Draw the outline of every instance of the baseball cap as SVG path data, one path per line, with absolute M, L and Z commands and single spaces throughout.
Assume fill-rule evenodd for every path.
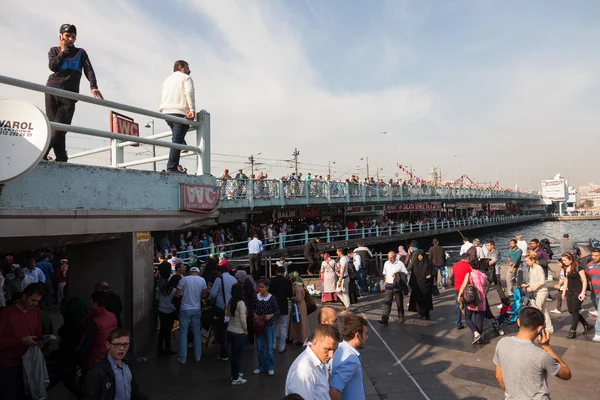
M 61 33 L 67 32 L 72 34 L 77 35 L 77 30 L 75 26 L 76 25 L 66 24 L 62 24 L 60 28 L 59 33 L 63 34 Z
M 197 267 L 193 267 L 190 269 L 190 273 L 193 272 L 195 272 L 200 273 L 200 269 Z

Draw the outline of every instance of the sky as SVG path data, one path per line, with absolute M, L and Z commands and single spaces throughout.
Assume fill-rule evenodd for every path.
M 211 113 L 212 173 L 219 177 L 225 170 L 249 169 L 247 157 L 256 155 L 256 168 L 276 179 L 293 171 L 292 154 L 298 148 L 299 172 L 326 176 L 330 164 L 334 179 L 355 174 L 366 176 L 367 157 L 370 175 L 388 179 L 396 173 L 396 163 L 413 167 L 415 175 L 425 178 L 433 165 L 441 171 L 444 180 L 455 180 L 464 172 L 477 182 L 500 182 L 501 186 L 539 189 L 541 179 L 550 179 L 560 172 L 575 186 L 600 181 L 594 157 L 597 153 L 600 118 L 600 23 L 600 2 L 460 0 L 415 1 L 386 0 L 260 0 L 85 1 L 3 0 L 0 16 L 0 34 L 4 39 L 0 74 L 44 84 L 48 76 L 47 51 L 57 44 L 59 26 L 65 22 L 78 26 L 77 46 L 87 50 L 97 75 L 104 98 L 156 111 L 160 105 L 161 86 L 178 58 L 189 62 L 195 84 L 197 107 Z M 73 124 L 108 130 L 108 109 L 79 102 Z M 107 140 L 69 133 L 67 143 L 69 155 L 109 144 Z M 1 85 L 0 96 L 27 99 L 43 109 L 42 94 Z M 128 149 L 125 162 L 152 156 L 150 146 Z M 78 163 L 108 165 L 109 153 L 74 159 Z M 140 125 L 144 137 L 152 133 L 143 127 L 151 118 L 132 115 Z M 168 131 L 166 123 L 156 120 L 156 133 Z M 191 156 L 181 161 L 189 170 L 195 167 Z M 90 94 L 87 81 L 82 77 L 81 93 Z M 195 144 L 195 136 L 188 133 L 188 144 Z

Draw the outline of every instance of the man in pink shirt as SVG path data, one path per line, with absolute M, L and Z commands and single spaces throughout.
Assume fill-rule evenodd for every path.
M 460 305 L 458 301 L 458 294 L 466 276 L 472 269 L 469 263 L 469 254 L 464 252 L 461 256 L 461 260 L 453 266 L 453 275 L 455 291 L 456 308 L 455 313 L 456 317 L 455 322 L 457 329 L 464 329 L 464 326 L 462 322 L 462 313 L 460 309 Z

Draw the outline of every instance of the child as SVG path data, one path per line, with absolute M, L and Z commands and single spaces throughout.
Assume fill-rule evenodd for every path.
M 565 275 L 566 267 L 563 262 L 561 258 L 557 258 L 558 265 L 561 269 L 560 274 L 560 278 L 558 284 L 553 287 L 558 290 L 559 294 L 557 296 L 556 304 L 556 308 L 550 311 L 550 313 L 557 314 L 562 314 L 562 298 L 561 293 L 567 280 Z
M 277 267 L 283 267 L 285 268 L 285 272 L 284 276 L 288 277 L 288 266 L 292 264 L 292 262 L 290 261 L 286 261 L 285 257 L 281 256 L 283 257 L 280 257 L 279 261 L 276 262 Z
M 509 298 L 508 297 L 504 297 L 501 299 L 502 307 L 500 311 L 500 315 L 497 319 L 498 324 L 502 324 L 506 321 L 510 319 L 511 315 L 509 312 L 513 312 L 514 311 L 511 306 L 511 302 Z

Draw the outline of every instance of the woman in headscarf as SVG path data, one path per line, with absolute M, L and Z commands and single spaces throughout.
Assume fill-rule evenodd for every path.
M 247 274 L 247 273 L 244 269 L 240 269 L 235 273 L 235 277 L 238 281 L 243 287 L 244 299 L 248 310 L 252 309 L 253 302 L 256 295 L 257 289 L 257 285 L 252 276 Z M 251 312 L 247 312 L 247 327 L 248 331 L 247 344 L 246 349 L 254 349 L 254 340 L 255 336 L 253 320 L 253 316 Z
M 324 260 L 321 265 L 320 275 L 321 277 L 321 290 L 322 294 L 321 299 L 322 302 L 337 302 L 338 298 L 336 292 L 336 281 L 337 281 L 335 272 L 336 264 L 335 260 L 331 259 L 330 255 L 326 252 L 324 255 Z
M 289 338 L 293 341 L 295 345 L 302 345 L 308 336 L 309 334 L 307 307 L 305 300 L 305 296 L 304 283 L 298 272 L 294 271 L 288 275 L 294 284 L 294 295 L 291 301 L 297 304 L 300 315 L 300 322 L 294 322 L 290 312 L 290 331 Z
M 425 253 L 422 249 L 415 252 L 415 257 L 412 268 L 409 284 L 412 290 L 409 305 L 409 311 L 418 312 L 420 316 L 420 319 L 430 319 L 430 312 L 433 308 L 432 296 L 433 278 L 433 268 L 428 257 L 425 257 Z

